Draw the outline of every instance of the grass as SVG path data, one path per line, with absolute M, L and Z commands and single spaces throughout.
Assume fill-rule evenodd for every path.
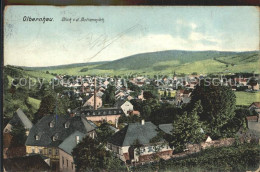
M 248 106 L 254 102 L 260 102 L 260 92 L 255 93 L 245 92 L 235 92 L 236 98 L 237 96 L 236 101 L 236 105 L 244 105 Z
M 33 109 L 34 109 L 35 112 L 39 109 L 40 105 L 40 103 L 41 101 L 37 99 L 30 97 L 28 97 L 28 100 L 30 104 L 31 104 Z

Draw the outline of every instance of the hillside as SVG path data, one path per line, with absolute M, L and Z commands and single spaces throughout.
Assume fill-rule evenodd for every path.
M 102 61 L 104 62 L 96 62 L 80 63 L 69 64 L 63 65 L 50 66 L 42 67 L 33 67 L 19 66 L 17 66 L 26 70 L 50 70 L 65 69 L 79 67 L 87 66 L 92 65 L 98 65 L 103 64 L 108 62 L 106 61 Z
M 253 73 L 251 72 L 259 73 L 259 51 L 243 52 L 232 52 L 210 51 L 190 51 L 172 50 L 170 51 L 164 51 L 138 54 L 123 58 L 114 61 L 106 62 L 82 63 L 76 64 L 55 66 L 47 67 L 33 68 L 23 67 L 24 69 L 37 70 L 44 72 L 48 71 L 55 74 L 84 75 L 104 75 L 106 74 L 111 75 L 134 74 L 145 74 L 149 75 L 162 74 L 171 74 L 175 72 L 178 74 L 184 73 L 185 74 L 190 74 L 194 72 L 203 74 L 216 73 L 236 73 L 240 72 Z
M 232 52 L 228 52 L 208 51 L 185 51 L 173 50 L 169 51 L 164 51 L 148 53 L 138 54 L 110 62 L 106 63 L 95 68 L 102 69 L 112 69 L 116 70 L 120 69 L 133 70 L 137 70 L 147 68 L 151 68 L 149 67 L 154 66 L 154 70 L 158 70 L 158 71 L 164 68 L 175 66 L 179 66 L 183 64 L 198 61 L 231 55 L 235 55 L 238 53 Z M 166 63 L 161 63 L 163 62 L 168 62 Z

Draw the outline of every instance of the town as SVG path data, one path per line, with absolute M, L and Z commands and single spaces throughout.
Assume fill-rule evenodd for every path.
M 260 171 L 260 101 L 259 10 L 253 6 L 228 6 L 208 6 L 128 6 L 124 4 L 117 6 L 107 6 L 115 1 L 106 1 L 106 6 L 62 6 L 20 5 L 16 3 L 5 8 L 3 18 L 3 32 L 2 91 L 2 172 L 29 172 L 33 171 L 60 172 L 247 172 Z M 37 18 L 45 15 L 50 18 Z M 60 4 L 69 2 L 58 1 Z
M 192 156 L 200 156 L 199 153 L 232 147 L 247 149 L 253 146 L 259 148 L 253 151 L 249 150 L 252 161 L 248 164 L 249 159 L 244 159 L 246 167 L 232 167 L 232 159 L 228 168 L 240 171 L 260 168 L 257 156 L 259 159 L 260 127 L 260 102 L 253 102 L 248 106 L 236 106 L 236 97 L 235 92 L 259 92 L 259 74 L 238 74 L 209 76 L 195 73 L 185 76 L 179 76 L 174 73 L 170 76 L 161 75 L 153 76 L 84 76 L 53 75 L 52 81 L 58 83 L 53 90 L 50 83 L 38 84 L 28 92 L 28 88 L 19 86 L 18 81 L 13 85 L 16 80 L 9 81 L 8 77 L 5 78 L 6 89 L 5 96 L 23 98 L 42 96 L 42 100 L 36 113 L 29 115 L 30 111 L 18 106 L 12 115 L 4 117 L 4 125 L 3 134 L 4 138 L 3 153 L 5 171 L 33 170 L 46 171 L 140 171 L 151 168 L 174 168 L 175 161 Z M 5 70 L 10 77 L 18 70 L 24 70 L 8 65 Z M 222 168 L 212 165 L 212 170 Z

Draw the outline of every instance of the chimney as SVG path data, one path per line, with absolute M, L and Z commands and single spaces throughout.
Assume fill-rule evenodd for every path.
M 97 110 L 97 106 L 96 97 L 96 78 L 94 78 L 94 110 Z
M 145 120 L 143 119 L 142 118 L 141 125 L 145 125 Z
M 83 94 L 85 92 L 84 87 L 84 83 L 82 79 L 82 76 L 81 79 L 81 86 L 82 90 L 81 90 Z
M 79 136 L 76 136 L 76 142 L 78 145 L 79 141 Z
M 118 118 L 117 120 L 116 118 L 115 123 L 116 128 L 118 128 Z

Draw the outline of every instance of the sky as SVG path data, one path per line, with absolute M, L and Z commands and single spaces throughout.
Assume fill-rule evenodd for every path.
M 140 53 L 170 50 L 190 50 L 197 51 L 206 50 L 229 51 L 250 51 L 259 50 L 259 12 L 257 7 L 184 7 L 180 6 L 164 7 L 138 6 L 140 7 L 86 6 L 69 6 L 65 7 L 43 6 L 10 6 L 5 9 L 4 18 L 4 64 L 35 67 L 40 66 L 50 66 L 75 63 L 81 63 L 101 61 L 109 61 Z M 52 18 L 54 21 L 24 21 L 24 17 L 39 18 Z M 71 22 L 67 21 L 61 21 L 64 17 L 68 19 L 71 18 Z M 86 19 L 99 19 L 95 21 Z M 81 21 L 82 17 L 86 20 Z

